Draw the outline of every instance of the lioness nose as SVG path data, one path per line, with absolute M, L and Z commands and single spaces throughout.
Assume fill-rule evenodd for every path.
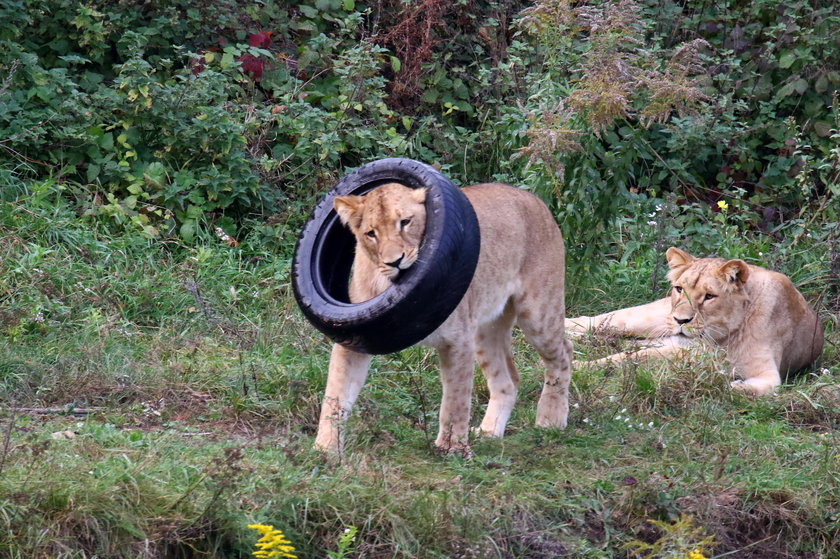
M 687 323 L 693 320 L 693 315 L 692 317 L 686 318 L 680 318 L 674 317 L 675 322 L 679 325 L 682 325 Z
M 386 262 L 387 265 L 394 268 L 399 268 L 399 266 L 402 260 L 404 255 L 400 255 L 396 260 L 390 262 Z

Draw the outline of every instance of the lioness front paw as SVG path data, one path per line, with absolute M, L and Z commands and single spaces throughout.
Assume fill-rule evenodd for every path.
M 754 379 L 747 380 L 735 380 L 730 383 L 731 388 L 742 392 L 751 396 L 760 396 L 772 393 L 778 385 L 774 383 L 758 381 Z

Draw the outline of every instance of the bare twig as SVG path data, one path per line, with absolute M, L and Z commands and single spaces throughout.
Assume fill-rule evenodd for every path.
M 62 414 L 85 415 L 101 412 L 106 408 L 98 407 L 85 408 L 67 407 L 2 407 L 0 411 L 9 412 L 16 414 Z

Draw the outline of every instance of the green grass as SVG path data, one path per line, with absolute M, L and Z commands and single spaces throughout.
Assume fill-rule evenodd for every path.
M 828 341 L 822 362 L 772 398 L 749 399 L 730 391 L 714 358 L 690 360 L 674 366 L 648 364 L 574 371 L 570 425 L 563 431 L 533 428 L 541 374 L 540 360 L 517 338 L 517 361 L 524 383 L 504 440 L 476 439 L 472 461 L 435 456 L 431 451 L 440 392 L 434 354 L 417 348 L 376 360 L 349 427 L 347 451 L 332 461 L 311 450 L 328 361 L 329 343 L 304 322 L 290 295 L 288 253 L 275 257 L 246 239 L 236 249 L 208 236 L 194 247 L 150 242 L 135 234 L 110 232 L 97 222 L 85 223 L 60 203 L 30 200 L 4 201 L 0 207 L 0 470 L 0 557 L 248 557 L 258 536 L 246 525 L 258 521 L 282 529 L 302 557 L 325 557 L 348 525 L 358 527 L 353 557 L 631 557 L 628 541 L 658 545 L 658 557 L 682 557 L 706 535 L 716 539 L 709 556 L 744 557 L 836 558 L 840 531 L 840 368 L 837 285 L 826 243 L 743 237 L 719 240 L 724 251 L 744 258 L 757 250 L 798 282 L 826 319 Z M 676 239 L 627 220 L 623 234 L 637 243 L 616 243 L 614 261 L 596 275 L 568 273 L 570 314 L 590 313 L 647 301 L 662 287 L 661 251 Z M 474 402 L 476 424 L 488 396 L 479 380 Z M 584 356 L 606 348 L 585 340 L 575 343 Z M 35 413 L 11 408 L 68 408 L 66 413 Z M 96 408 L 91 414 L 72 414 L 81 407 Z M 701 242 L 685 247 L 702 254 Z

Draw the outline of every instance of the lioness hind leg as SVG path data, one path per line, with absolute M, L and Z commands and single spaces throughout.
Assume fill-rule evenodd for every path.
M 514 365 L 512 349 L 512 330 L 514 314 L 512 309 L 509 305 L 499 319 L 480 328 L 476 338 L 476 359 L 486 380 L 490 394 L 487 408 L 479 429 L 482 434 L 497 437 L 502 437 L 516 399 L 519 382 L 519 374 Z
M 517 323 L 528 341 L 542 358 L 546 366 L 544 384 L 537 408 L 536 419 L 536 426 L 566 428 L 569 407 L 568 400 L 569 385 L 571 377 L 571 365 L 572 343 L 564 337 L 563 316 L 563 307 L 551 308 L 540 307 L 539 303 L 535 301 L 531 304 L 526 300 L 517 304 Z
M 437 450 L 443 452 L 456 452 L 466 457 L 471 456 L 468 441 L 469 425 L 474 368 L 474 352 L 473 337 L 467 336 L 465 341 L 441 344 L 438 348 L 440 363 L 440 374 L 443 392 L 439 415 L 439 430 L 435 445 Z

